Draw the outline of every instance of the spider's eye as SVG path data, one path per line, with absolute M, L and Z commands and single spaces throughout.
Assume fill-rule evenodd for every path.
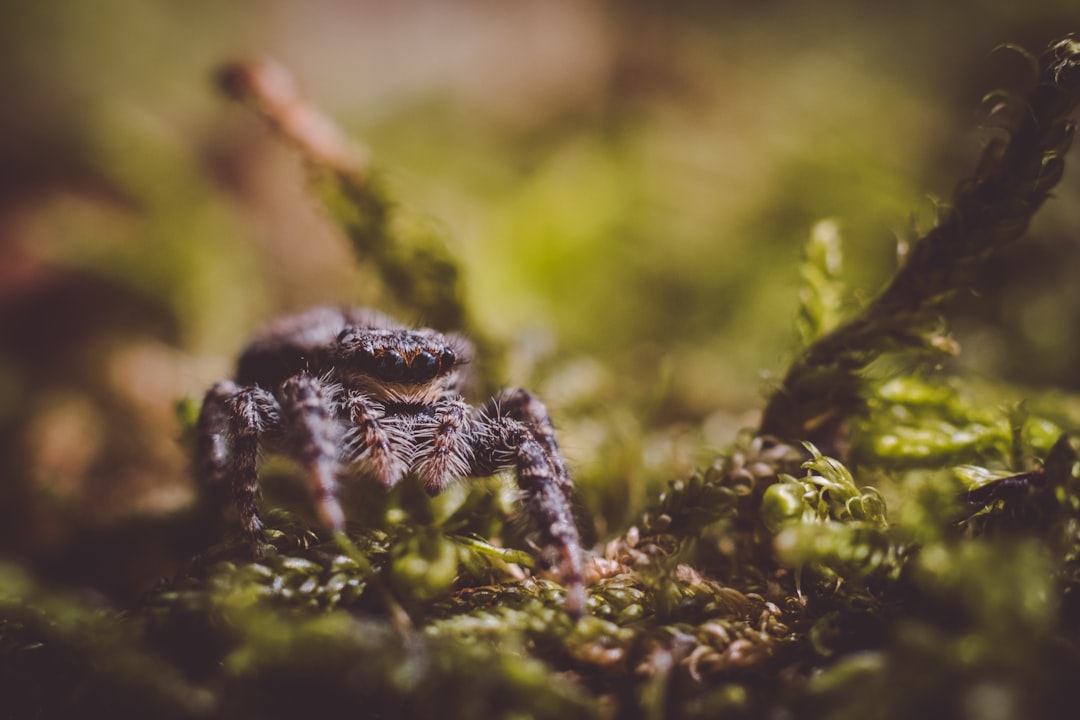
M 414 378 L 421 381 L 428 380 L 434 377 L 438 371 L 439 367 L 439 361 L 434 355 L 427 351 L 423 351 L 414 356 L 411 366 Z
M 446 371 L 453 367 L 457 359 L 456 354 L 452 349 L 448 348 L 442 352 L 440 359 L 440 366 L 443 371 Z
M 398 352 L 392 351 L 387 351 L 378 357 L 375 364 L 376 371 L 380 378 L 384 380 L 398 380 L 403 377 L 406 369 L 406 364 L 405 360 Z

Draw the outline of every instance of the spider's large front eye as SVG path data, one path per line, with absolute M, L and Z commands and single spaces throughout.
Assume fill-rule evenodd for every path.
M 439 361 L 432 353 L 423 350 L 414 357 L 411 365 L 412 373 L 415 379 L 419 381 L 424 381 L 429 380 L 437 374 L 439 367 Z
M 400 380 L 404 375 L 407 367 L 405 359 L 396 351 L 387 351 L 378 357 L 375 364 L 376 371 L 380 378 L 384 380 Z

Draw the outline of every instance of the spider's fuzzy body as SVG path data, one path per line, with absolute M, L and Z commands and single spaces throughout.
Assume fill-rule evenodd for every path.
M 207 392 L 199 419 L 198 472 L 206 488 L 230 499 L 254 548 L 260 547 L 262 526 L 258 511 L 259 484 L 257 461 L 261 449 L 279 452 L 295 460 L 303 470 L 323 521 L 332 530 L 342 530 L 345 517 L 337 498 L 337 479 L 344 469 L 364 471 L 387 489 L 409 474 L 417 476 L 431 494 L 437 493 L 456 478 L 488 476 L 506 468 L 515 469 L 525 511 L 536 527 L 543 560 L 553 565 L 567 587 L 567 611 L 579 616 L 585 606 L 580 542 L 570 507 L 571 482 L 544 405 L 525 390 L 507 390 L 474 409 L 459 394 L 463 366 L 473 352 L 465 339 L 428 329 L 408 329 L 377 313 L 362 309 L 321 307 L 280 319 L 256 336 L 240 358 L 235 381 L 218 382 Z

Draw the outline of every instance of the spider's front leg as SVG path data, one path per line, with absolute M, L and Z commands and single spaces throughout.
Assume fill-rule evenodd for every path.
M 581 617 L 586 603 L 581 542 L 572 512 L 571 499 L 572 483 L 556 441 L 553 426 L 544 406 L 536 397 L 523 390 L 510 390 L 493 398 L 480 410 L 479 422 L 489 426 L 489 431 L 479 433 L 479 447 L 474 459 L 477 475 L 490 474 L 507 467 L 515 468 L 518 484 L 523 492 L 523 506 L 539 532 L 543 557 L 553 564 L 566 587 L 566 609 L 571 616 Z
M 263 526 L 258 513 L 258 502 L 260 494 L 258 471 L 259 449 L 266 435 L 275 433 L 281 429 L 281 408 L 272 394 L 261 388 L 253 386 L 239 389 L 228 399 L 228 434 L 231 441 L 228 452 L 227 473 L 232 485 L 232 504 L 236 509 L 241 530 L 248 539 L 256 556 L 261 555 L 262 530 Z
M 235 508 L 241 531 L 248 539 L 256 556 L 261 554 L 263 524 L 258 511 L 260 492 L 258 468 L 259 451 L 269 441 L 285 444 L 284 451 L 302 466 L 317 502 L 320 514 L 327 525 L 336 530 L 343 528 L 344 517 L 335 495 L 334 479 L 337 465 L 336 430 L 331 393 L 315 378 L 301 374 L 289 379 L 281 386 L 280 399 L 259 386 L 239 387 L 231 382 L 219 383 L 209 390 L 200 413 L 197 470 L 200 480 L 214 498 Z M 231 499 L 225 493 L 231 484 Z
M 336 493 L 336 481 L 339 453 L 338 445 L 341 429 L 336 414 L 333 389 L 318 379 L 305 373 L 288 379 L 283 383 L 280 393 L 282 411 L 287 431 L 285 439 L 287 455 L 300 464 L 316 504 L 316 509 L 325 526 L 336 532 L 344 529 L 345 517 Z

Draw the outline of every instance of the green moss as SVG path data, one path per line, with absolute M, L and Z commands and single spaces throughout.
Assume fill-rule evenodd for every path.
M 999 137 L 987 145 L 975 173 L 958 184 L 950 203 L 943 207 L 936 226 L 913 244 L 904 262 L 889 284 L 862 312 L 816 339 L 791 366 L 780 389 L 773 395 L 764 412 L 760 432 L 788 438 L 816 437 L 830 416 L 848 414 L 860 404 L 860 371 L 886 352 L 956 352 L 955 345 L 942 331 L 941 311 L 946 301 L 970 286 L 989 257 L 1022 236 L 1034 215 L 1060 180 L 1064 170 L 1064 155 L 1071 143 L 1076 124 L 1070 117 L 1080 101 L 1080 43 L 1068 38 L 1053 44 L 1036 62 L 1036 83 L 1026 98 L 1008 96 L 1009 102 L 998 110 L 1006 137 Z M 823 299 L 830 285 L 821 280 L 807 286 Z M 814 316 L 813 303 L 804 303 L 803 318 Z

